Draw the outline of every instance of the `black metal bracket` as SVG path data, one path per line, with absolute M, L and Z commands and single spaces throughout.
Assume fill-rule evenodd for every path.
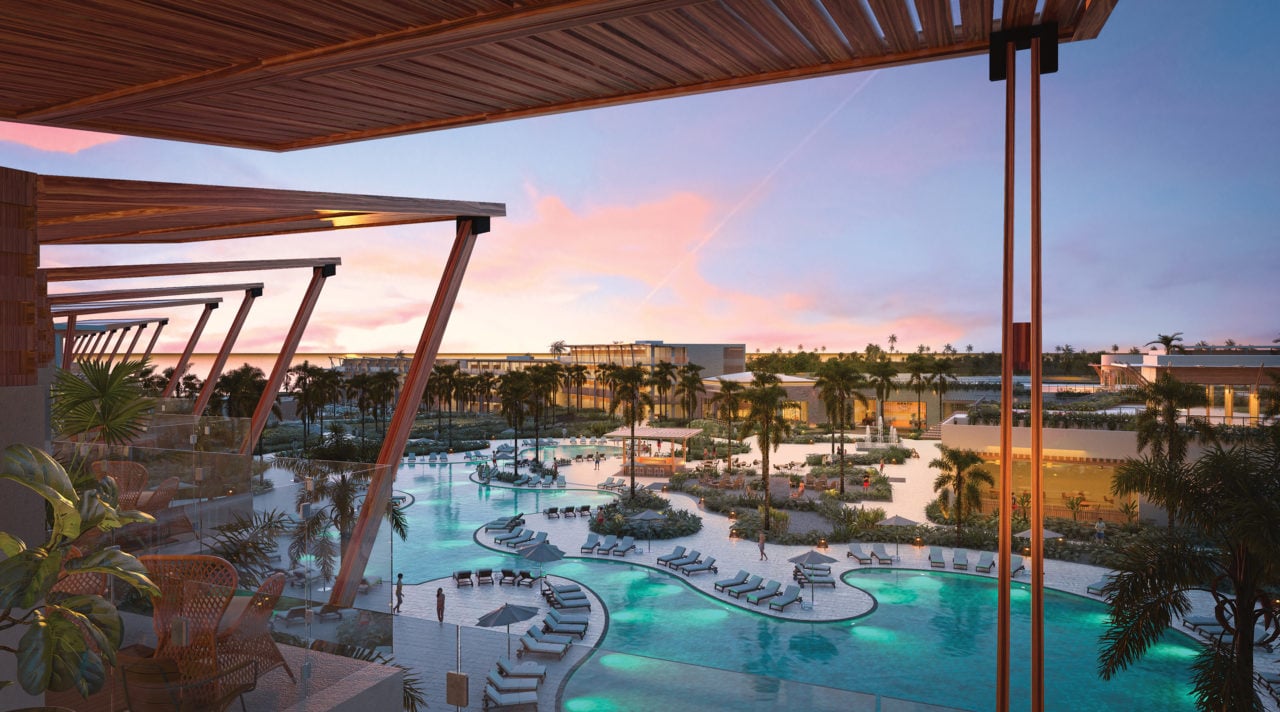
M 336 276 L 336 269 L 337 265 L 334 263 L 326 263 L 319 268 L 321 276 L 325 278 Z
M 258 298 L 263 296 L 263 287 L 254 287 L 247 290 L 246 291 L 248 295 L 254 298 Z
M 1002 81 L 1007 78 L 1006 53 L 1006 45 L 1012 42 L 1017 50 L 1030 49 L 1033 38 L 1040 38 L 1040 74 L 1055 73 L 1058 69 L 1058 24 L 1050 22 L 1043 24 L 992 32 L 990 36 L 989 55 L 989 79 L 993 82 Z
M 490 216 L 469 216 L 461 219 L 470 219 L 472 226 L 471 231 L 473 235 L 487 234 L 490 230 Z

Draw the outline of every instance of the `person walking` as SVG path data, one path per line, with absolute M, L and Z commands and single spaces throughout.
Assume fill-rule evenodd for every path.
M 443 622 L 445 605 L 445 595 L 442 588 L 438 588 L 436 598 L 436 607 L 438 620 L 441 624 Z
M 396 602 L 393 608 L 393 613 L 398 614 L 402 605 L 404 596 L 403 587 L 403 573 L 399 573 L 397 576 L 397 580 L 395 588 L 395 592 Z
M 758 537 L 759 545 L 759 550 L 760 556 L 759 560 L 763 561 L 767 561 L 768 559 L 766 551 L 766 533 L 762 530 L 761 530 Z

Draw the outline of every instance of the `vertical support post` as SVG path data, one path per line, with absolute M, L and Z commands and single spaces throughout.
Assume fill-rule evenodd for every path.
M 313 276 L 270 375 L 265 388 L 252 417 L 249 431 L 241 448 L 241 455 L 251 455 L 265 425 L 283 380 L 327 278 L 336 274 L 336 263 L 323 265 L 313 268 Z
M 123 358 L 124 360 L 128 361 L 132 355 L 139 341 L 142 334 L 146 329 L 148 325 L 146 324 L 141 324 L 135 332 L 130 344 Z
M 1215 396 L 1215 388 L 1212 384 L 1205 387 L 1206 397 L 1205 418 L 1208 423 L 1212 424 L 1212 407 L 1214 406 Z
M 215 302 L 209 302 L 204 305 L 202 313 L 173 372 L 169 381 L 160 397 L 166 399 L 172 396 L 178 383 L 187 370 L 190 358 L 200 338 L 212 311 L 219 305 Z
M 1234 388 L 1228 385 L 1223 388 L 1224 425 L 1234 425 Z
M 66 327 L 64 331 L 61 368 L 64 370 L 70 370 L 73 360 L 76 336 L 75 328 L 76 324 L 76 316 L 73 314 L 68 316 Z
M 1255 426 L 1259 425 L 1260 413 L 1260 396 L 1257 390 L 1254 390 L 1249 393 L 1248 408 L 1248 412 L 1249 416 L 1248 421 L 1248 426 Z
M 1011 499 L 1013 492 L 1012 463 L 1013 346 L 1014 226 L 1014 179 L 1016 96 L 1015 68 L 1016 48 L 1012 42 L 1006 42 L 1003 48 L 1006 59 L 1006 79 L 1004 203 L 1002 308 L 1002 375 L 1000 417 L 1000 488 L 1002 503 L 999 509 L 998 562 L 998 621 L 996 711 L 1003 712 L 1009 711 L 1011 607 L 1011 508 L 1003 502 Z M 1033 492 L 1033 500 L 1040 495 Z
M 390 500 L 396 467 L 401 457 L 463 278 L 477 235 L 489 232 L 488 217 L 462 217 L 457 219 L 455 240 L 446 263 L 418 345 L 407 373 L 372 476 L 363 505 L 329 601 L 335 605 L 350 606 L 374 545 L 382 518 Z
M 168 320 L 166 319 L 158 323 L 151 339 L 142 357 L 144 360 L 149 359 L 158 341 L 159 336 L 164 326 L 168 324 Z
M 119 352 L 119 350 L 122 345 L 125 338 L 133 327 L 125 327 L 119 331 L 120 333 L 116 341 L 115 345 L 107 359 L 109 363 L 113 361 Z
M 1031 642 L 1032 712 L 1043 712 L 1044 694 L 1044 618 L 1043 425 L 1043 361 L 1041 199 L 1040 104 L 1040 67 L 1041 39 L 1036 37 L 1031 40 L 1030 97 L 1030 149 L 1031 285 L 1031 490 L 1033 494 L 1031 509 L 1031 547 L 1032 569 L 1031 596 Z
M 214 361 L 193 407 L 192 414 L 198 418 L 202 415 L 210 400 L 215 383 L 220 377 L 250 309 L 257 297 L 261 296 L 263 290 L 255 287 L 245 291 L 244 297 L 225 338 L 223 344 Z

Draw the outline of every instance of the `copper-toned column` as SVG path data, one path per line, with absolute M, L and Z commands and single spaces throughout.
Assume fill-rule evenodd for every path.
M 206 303 L 199 319 L 178 362 L 175 366 L 171 378 L 161 396 L 162 399 L 171 397 L 175 390 L 177 384 L 185 373 L 191 356 L 197 343 L 201 336 L 213 309 L 217 308 L 217 302 Z
M 1031 708 L 1033 712 L 1042 712 L 1044 700 L 1044 606 L 1043 438 L 1043 382 L 1042 371 L 1043 337 L 1042 304 L 1040 103 L 1040 38 L 1033 38 L 1031 42 L 1030 99 L 1031 266 L 1031 425 L 1031 491 L 1033 495 L 1031 507 L 1031 560 L 1033 574 L 1031 585 L 1031 663 L 1032 691 Z
M 134 334 L 134 336 L 123 358 L 126 361 L 130 359 L 139 341 L 142 334 L 148 326 L 147 324 L 140 324 Z
M 69 370 L 71 366 L 73 357 L 73 350 L 75 346 L 75 333 L 76 317 L 74 314 L 68 316 L 63 336 L 62 362 L 61 366 L 63 370 Z
M 262 294 L 262 288 L 252 288 L 246 290 L 242 302 L 230 328 L 205 380 L 200 393 L 193 407 L 192 414 L 198 417 L 202 415 L 211 397 L 215 383 L 221 375 L 233 346 L 236 341 L 254 300 Z
M 168 323 L 167 319 L 158 323 L 149 344 L 142 357 L 144 360 L 150 358 L 161 332 L 163 328 Z
M 116 341 L 115 345 L 107 359 L 109 363 L 113 361 L 118 353 L 120 348 L 122 345 L 125 338 L 133 327 L 125 327 L 120 330 L 120 334 Z
M 406 375 L 394 413 L 387 430 L 374 473 L 330 599 L 333 604 L 349 607 L 352 603 L 375 542 L 381 522 L 391 496 L 396 465 L 400 460 L 465 272 L 477 235 L 488 231 L 488 218 L 461 218 L 457 220 L 456 236 L 412 362 Z
M 996 711 L 1003 712 L 1009 711 L 1010 678 L 1011 586 L 1011 503 L 1013 492 L 1012 463 L 1012 406 L 1014 397 L 1012 352 L 1013 348 L 1014 226 L 1014 178 L 1016 99 L 1015 65 L 1016 49 L 1013 41 L 1005 44 L 1006 62 L 1005 163 L 1002 310 L 1002 374 L 1000 418 L 1000 492 L 998 550 L 998 621 Z
M 336 274 L 336 263 L 313 267 L 313 276 L 277 359 L 268 378 L 266 386 L 253 414 L 249 432 L 242 444 L 241 454 L 247 455 L 251 454 L 264 427 L 295 352 L 327 278 Z

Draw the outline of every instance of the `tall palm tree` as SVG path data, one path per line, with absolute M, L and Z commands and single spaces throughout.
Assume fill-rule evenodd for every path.
M 322 406 L 319 396 L 319 391 L 317 381 L 319 373 L 323 370 L 305 360 L 302 364 L 291 367 L 288 371 L 290 382 L 288 390 L 295 400 L 297 414 L 303 425 L 303 450 L 307 450 L 309 446 L 309 435 L 310 425 L 315 421 Z
M 705 368 L 696 364 L 690 363 L 681 367 L 678 374 L 678 380 L 673 391 L 682 406 L 686 420 L 694 417 L 700 395 L 706 394 L 706 389 L 700 373 Z
M 643 419 L 646 408 L 652 408 L 654 404 L 652 396 L 644 389 L 648 380 L 643 369 L 637 365 L 614 369 L 610 375 L 612 395 L 609 410 L 611 416 L 620 410 L 623 419 L 631 428 L 630 447 L 630 496 L 634 499 L 636 491 L 635 471 L 636 445 L 635 431 L 637 423 Z
M 877 399 L 879 421 L 881 425 L 884 421 L 884 403 L 896 387 L 895 380 L 898 372 L 893 363 L 887 360 L 879 360 L 868 364 L 866 368 L 868 378 L 875 390 Z
M 941 457 L 933 459 L 928 467 L 940 470 L 933 487 L 935 493 L 950 489 L 954 499 L 952 507 L 956 524 L 956 540 L 958 546 L 961 539 L 963 522 L 969 511 L 974 510 L 981 495 L 982 485 L 994 486 L 993 476 L 984 466 L 984 462 L 980 455 L 970 450 L 950 448 L 944 445 L 939 448 Z
M 563 386 L 566 390 L 566 402 L 568 401 L 567 386 L 565 382 L 565 366 L 557 361 L 540 365 L 545 374 L 545 401 L 550 410 L 550 419 L 552 426 L 556 421 L 555 411 L 556 395 Z
M 561 339 L 553 342 L 549 345 L 549 352 L 558 356 L 567 352 L 568 348 L 565 340 Z
M 525 371 L 512 371 L 504 374 L 499 378 L 497 392 L 498 402 L 507 423 L 514 431 L 513 472 L 518 475 L 519 455 L 519 430 L 526 416 L 528 404 L 534 389 L 529 373 Z
M 251 417 L 267 385 L 266 375 L 261 369 L 246 363 L 239 368 L 221 375 L 215 385 L 215 394 L 219 395 L 226 408 L 226 414 L 233 418 L 242 418 Z
M 1180 422 L 1181 412 L 1206 403 L 1205 391 L 1199 386 L 1180 381 L 1167 371 L 1163 371 L 1152 381 L 1145 384 L 1138 389 L 1138 395 L 1146 404 L 1146 409 L 1139 414 L 1136 421 L 1137 441 L 1139 452 L 1150 450 L 1151 457 L 1166 458 L 1178 463 L 1185 461 L 1189 437 Z
M 541 462 L 540 452 L 541 444 L 540 432 L 541 432 L 542 417 L 549 405 L 554 403 L 554 396 L 559 387 L 560 379 L 558 373 L 559 364 L 541 364 L 526 369 L 529 378 L 530 388 L 527 402 L 529 415 L 533 417 L 535 432 L 535 460 Z
M 677 380 L 678 367 L 673 363 L 666 361 L 660 361 L 652 367 L 648 383 L 653 386 L 663 406 L 665 417 L 671 418 L 667 397 Z
M 776 451 L 781 443 L 791 432 L 791 426 L 783 413 L 784 409 L 797 407 L 797 403 L 788 400 L 786 392 L 776 375 L 757 372 L 750 387 L 742 395 L 749 410 L 744 420 L 743 437 L 755 434 L 761 453 L 761 480 L 763 485 L 764 513 L 763 529 L 767 533 L 770 528 L 770 510 L 769 471 L 771 450 Z
M 372 385 L 370 374 L 360 373 L 352 376 L 346 380 L 345 394 L 348 399 L 354 401 L 360 420 L 360 434 L 361 442 L 365 442 L 365 420 L 372 410 L 374 402 L 371 396 Z
M 1103 637 L 1099 660 L 1099 673 L 1107 680 L 1144 655 L 1176 618 L 1191 610 L 1186 592 L 1196 589 L 1210 590 L 1215 602 L 1214 613 L 1230 641 L 1204 647 L 1193 666 L 1195 690 L 1199 708 L 1217 710 L 1263 710 L 1253 683 L 1255 645 L 1272 642 L 1279 633 L 1275 592 L 1280 588 L 1280 466 L 1280 427 L 1271 426 L 1259 437 L 1228 447 L 1216 441 L 1199 459 L 1189 465 L 1152 455 L 1126 460 L 1117 470 L 1111 491 L 1116 495 L 1141 493 L 1154 503 L 1179 513 L 1179 527 L 1160 537 L 1147 537 L 1120 548 L 1113 566 L 1119 574 L 1104 590 L 1110 611 L 1110 627 Z M 1255 625 L 1262 623 L 1262 639 L 1255 635 Z
M 400 387 L 400 374 L 393 370 L 383 370 L 370 375 L 370 396 L 374 404 L 375 416 L 379 421 L 381 430 L 385 433 L 386 428 L 389 420 L 388 416 L 398 395 Z M 456 378 L 454 384 L 456 388 Z
M 569 387 L 576 391 L 576 406 L 579 411 L 582 409 L 582 389 L 587 380 L 588 368 L 582 364 L 571 364 L 565 368 L 565 377 Z
M 56 374 L 51 396 L 51 416 L 53 429 L 63 438 L 108 445 L 126 445 L 143 432 L 147 416 L 155 402 L 143 396 L 142 375 L 147 367 L 143 361 L 124 361 L 109 363 L 104 360 L 79 360 L 79 374 L 59 369 Z
M 1158 334 L 1156 339 L 1144 345 L 1150 346 L 1159 344 L 1164 347 L 1166 354 L 1181 352 L 1185 350 L 1182 344 L 1182 336 L 1183 332 L 1177 332 L 1168 335 L 1164 334 Z
M 958 382 L 958 378 L 955 376 L 956 364 L 955 360 L 951 358 L 933 358 L 930 364 L 930 373 L 927 380 L 932 390 L 938 397 L 938 417 L 940 422 L 945 417 L 943 402 L 945 394 L 949 391 L 951 386 Z
M 319 430 L 322 434 L 325 429 L 325 407 L 331 405 L 336 406 L 341 400 L 346 388 L 344 375 L 337 368 L 321 369 L 315 376 L 316 397 L 319 404 Z
M 310 480 L 310 486 L 299 488 L 295 500 L 300 511 L 304 504 L 313 504 L 311 516 L 304 519 L 295 530 L 289 546 L 290 560 L 296 565 L 303 554 L 315 555 L 324 579 L 331 580 L 337 567 L 337 559 L 345 554 L 361 509 L 361 498 L 370 477 L 370 471 L 356 467 L 349 468 L 343 463 L 318 463 L 307 460 L 281 459 L 277 463 Z M 399 507 L 389 501 L 385 515 L 393 532 L 403 541 L 407 541 L 408 525 L 407 518 Z M 338 530 L 340 546 L 336 552 L 325 534 L 334 529 Z M 314 506 L 327 501 L 326 507 Z
M 437 417 L 437 430 L 441 430 L 441 412 L 447 410 L 449 415 L 449 442 L 452 443 L 452 429 L 453 403 L 456 393 L 458 378 L 460 374 L 459 366 L 455 363 L 436 363 L 428 379 L 428 388 L 431 388 L 438 402 Z
M 860 402 L 865 408 L 869 403 L 858 389 L 865 384 L 865 378 L 854 362 L 841 359 L 825 361 L 818 370 L 815 385 L 826 410 L 828 418 L 839 430 L 840 440 L 843 444 L 845 431 L 852 423 L 854 401 Z M 845 494 L 845 459 L 840 455 L 839 462 L 840 485 L 839 490 L 841 495 Z
M 909 376 L 908 385 L 917 397 L 917 416 L 916 420 L 917 426 L 921 426 L 921 406 L 923 394 L 928 388 L 927 375 L 929 368 L 928 360 L 922 355 L 923 351 L 909 355 L 904 364 L 905 369 Z
M 890 347 L 890 352 L 894 352 L 896 349 L 896 344 L 899 338 L 894 334 L 890 334 L 888 338 L 888 342 Z
M 718 378 L 719 392 L 711 398 L 710 402 L 718 419 L 727 420 L 729 424 L 729 441 L 727 461 L 727 473 L 731 478 L 734 453 L 733 444 L 736 440 L 734 436 L 734 424 L 745 403 L 744 398 L 745 387 L 741 383 L 734 381 L 728 381 Z

